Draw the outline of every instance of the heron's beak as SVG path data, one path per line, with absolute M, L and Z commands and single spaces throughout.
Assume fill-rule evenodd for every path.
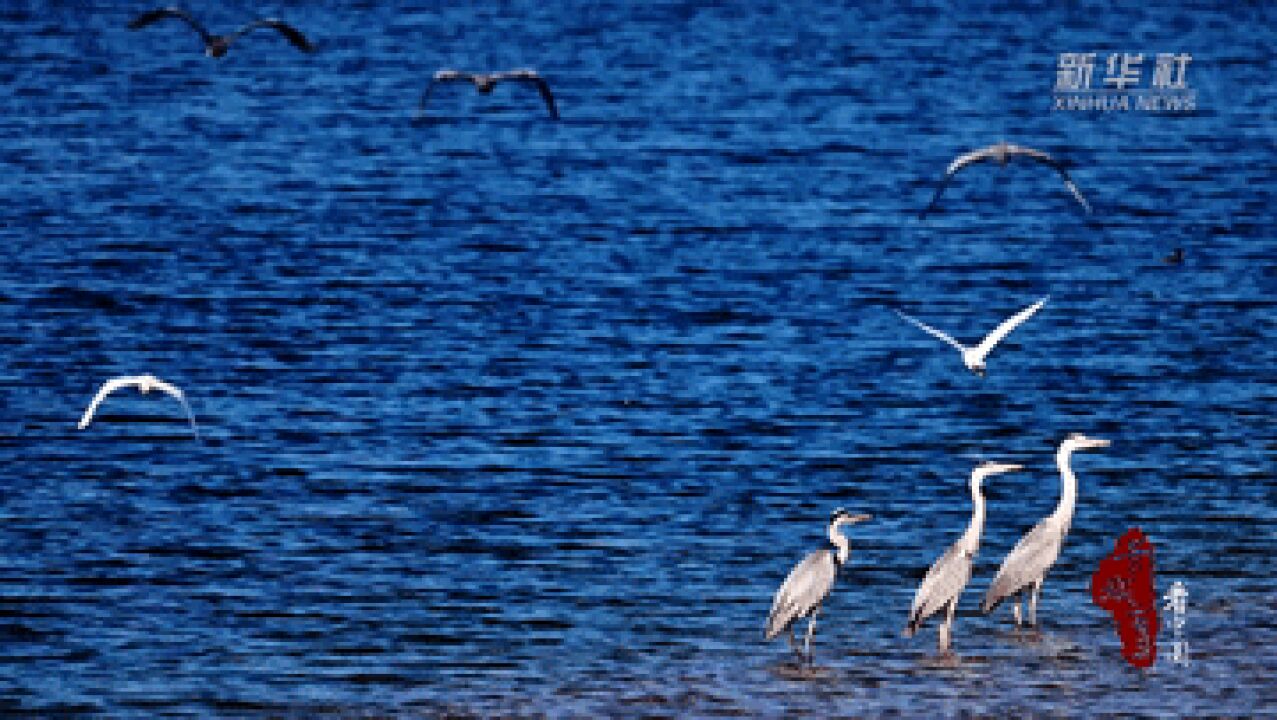
M 871 514 L 857 514 L 846 516 L 846 522 L 850 524 L 855 524 L 873 519 Z
M 1092 438 L 1088 438 L 1087 447 L 1099 448 L 1102 447 L 1108 447 L 1111 445 L 1111 441 L 1106 439 Z

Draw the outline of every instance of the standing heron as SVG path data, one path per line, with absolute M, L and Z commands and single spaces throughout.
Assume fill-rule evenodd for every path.
M 1021 601 L 1024 590 L 1031 588 L 1029 607 L 1029 624 L 1036 626 L 1036 611 L 1040 590 L 1046 574 L 1057 560 L 1074 515 L 1077 490 L 1077 480 L 1069 464 L 1074 451 L 1106 447 L 1110 445 L 1110 441 L 1075 433 L 1066 438 L 1057 449 L 1056 460 L 1062 483 L 1062 491 L 1056 510 L 1040 522 L 1020 540 L 1003 562 L 985 596 L 981 606 L 982 613 L 987 614 L 1012 595 L 1016 596 L 1013 613 L 1017 629 L 1021 624 Z
M 771 640 L 785 630 L 789 630 L 789 643 L 794 652 L 811 661 L 810 645 L 821 606 L 833 588 L 838 572 L 848 561 L 850 554 L 850 543 L 839 530 L 841 526 L 855 524 L 873 518 L 867 514 L 852 514 L 840 507 L 832 515 L 826 532 L 832 547 L 812 552 L 792 570 L 775 595 L 764 635 L 766 640 Z M 803 650 L 798 649 L 793 627 L 796 621 L 810 616 Z
M 937 204 L 942 194 L 956 173 L 968 166 L 978 162 L 996 162 L 1004 167 L 1011 157 L 1024 157 L 1049 166 L 1058 172 L 1075 199 L 1080 203 L 1087 213 L 1091 213 L 1091 207 L 1065 169 L 1063 164 L 1044 151 L 1005 142 L 1000 142 L 993 145 L 971 151 L 958 157 L 948 166 L 946 173 L 929 205 L 920 212 L 920 219 L 924 218 Z
M 973 514 L 967 529 L 929 569 L 916 594 L 907 625 L 903 632 L 905 637 L 912 637 L 927 617 L 947 607 L 947 618 L 940 626 L 938 636 L 938 649 L 943 653 L 949 651 L 951 643 L 951 629 L 960 596 L 970 578 L 974 558 L 977 554 L 985 518 L 985 502 L 981 488 L 982 481 L 989 476 L 1022 469 L 1020 465 L 983 462 L 973 470 L 969 482 L 973 505 Z
M 218 59 L 226 54 L 232 42 L 241 36 L 260 28 L 270 28 L 282 35 L 291 45 L 304 52 L 313 52 L 314 48 L 304 35 L 294 27 L 280 20 L 273 18 L 260 19 L 247 23 L 234 32 L 226 35 L 216 35 L 210 32 L 188 12 L 179 7 L 162 7 L 142 13 L 129 24 L 129 29 L 138 30 L 158 21 L 170 18 L 181 20 L 197 32 L 200 36 L 205 48 L 205 55 Z

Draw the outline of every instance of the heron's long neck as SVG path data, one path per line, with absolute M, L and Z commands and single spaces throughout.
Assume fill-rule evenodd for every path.
M 836 556 L 839 567 L 847 562 L 850 552 L 850 544 L 846 537 L 842 535 L 839 530 L 841 523 L 835 523 L 830 525 L 828 532 L 830 542 L 836 547 Z
M 967 529 L 963 536 L 964 543 L 971 554 L 975 554 L 978 550 L 985 519 L 985 502 L 977 480 L 971 483 L 971 490 L 973 506 L 973 512 L 971 520 Z
M 1062 487 L 1060 500 L 1053 515 L 1066 524 L 1071 523 L 1075 508 L 1077 488 L 1077 480 L 1069 465 L 1072 453 L 1071 449 L 1061 448 L 1057 453 L 1056 461 L 1061 477 Z

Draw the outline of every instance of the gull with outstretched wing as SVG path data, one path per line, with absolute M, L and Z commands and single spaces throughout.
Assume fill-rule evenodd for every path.
M 999 143 L 967 152 L 955 159 L 948 167 L 945 175 L 928 206 L 921 211 L 919 217 L 924 218 L 937 204 L 942 194 L 957 172 L 973 164 L 981 162 L 995 162 L 1005 166 L 1011 157 L 1024 157 L 1049 166 L 1059 173 L 1067 188 L 1089 215 L 1091 207 L 1062 164 L 1049 154 L 1036 149 L 1004 142 Z
M 196 438 L 199 439 L 199 432 L 192 412 L 183 392 L 179 388 L 152 375 L 147 374 L 138 376 L 122 376 L 111 379 L 104 383 L 90 403 L 78 424 L 78 429 L 84 430 L 91 422 L 97 409 L 106 398 L 117 390 L 128 387 L 137 387 L 142 394 L 148 394 L 151 390 L 156 389 L 178 400 L 182 405 L 186 413 Z
M 986 369 L 986 358 L 993 348 L 1011 332 L 1035 313 L 1047 302 L 1049 296 L 1043 298 L 1004 321 L 991 332 L 975 347 L 967 347 L 949 335 L 897 310 L 899 316 L 931 335 L 942 340 L 957 349 L 961 353 L 965 366 L 979 376 L 984 377 Z

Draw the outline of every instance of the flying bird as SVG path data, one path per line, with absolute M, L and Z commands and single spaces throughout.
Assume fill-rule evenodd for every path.
M 419 116 L 424 117 L 427 102 L 437 84 L 451 82 L 470 82 L 481 94 L 490 94 L 498 82 L 510 80 L 534 85 L 545 102 L 551 117 L 557 121 L 559 116 L 553 96 L 546 80 L 533 69 L 518 69 L 504 72 L 486 73 L 473 73 L 447 69 L 443 69 L 436 72 L 423 94 L 420 104 Z
M 986 358 L 993 348 L 1011 332 L 1035 313 L 1048 301 L 1049 295 L 1004 321 L 991 332 L 975 347 L 966 347 L 947 334 L 909 316 L 897 310 L 899 316 L 930 334 L 957 348 L 962 355 L 965 366 L 979 376 L 984 377 L 986 370 Z
M 1005 142 L 999 143 L 971 151 L 958 157 L 948 166 L 946 173 L 931 202 L 919 215 L 920 219 L 924 218 L 936 205 L 945 189 L 957 172 L 970 165 L 980 162 L 995 162 L 1005 166 L 1011 157 L 1025 157 L 1050 166 L 1060 174 L 1066 186 L 1087 213 L 1091 213 L 1091 207 L 1069 175 L 1062 164 L 1046 152 Z
M 1016 596 L 1013 613 L 1017 629 L 1021 624 L 1021 599 L 1025 590 L 1030 590 L 1029 613 L 1029 624 L 1036 626 L 1036 609 L 1040 591 L 1046 574 L 1057 560 L 1070 527 L 1076 504 L 1077 480 L 1069 464 L 1074 451 L 1106 447 L 1111 444 L 1108 440 L 1092 438 L 1076 433 L 1066 438 L 1057 449 L 1056 460 L 1062 483 L 1062 491 L 1056 510 L 1040 522 L 1019 541 L 1004 561 L 986 593 L 981 606 L 981 612 L 987 614 L 1009 597 Z
M 1185 256 L 1184 250 L 1177 246 L 1173 251 L 1162 259 L 1162 264 L 1174 265 L 1178 265 L 1183 263 Z
M 838 530 L 844 525 L 849 525 L 872 519 L 871 515 L 850 513 L 840 507 L 832 514 L 827 530 L 828 537 L 832 547 L 815 551 L 794 567 L 775 595 L 764 634 L 765 640 L 771 640 L 785 630 L 789 630 L 789 643 L 794 652 L 811 661 L 810 646 L 819 612 L 823 603 L 833 588 L 838 572 L 848 561 L 850 554 L 850 543 Z M 793 629 L 796 621 L 810 616 L 803 650 L 799 650 Z
M 1022 469 L 1020 465 L 985 462 L 973 469 L 969 482 L 973 505 L 973 515 L 966 530 L 929 569 L 915 596 L 907 625 L 903 632 L 905 637 L 912 637 L 927 618 L 942 609 L 947 609 L 947 615 L 938 632 L 938 650 L 943 653 L 950 651 L 952 626 L 959 598 L 970 578 L 974 558 L 977 554 L 985 519 L 985 504 L 981 484 L 986 477 Z
M 206 56 L 219 58 L 225 55 L 233 41 L 239 37 L 259 28 L 270 28 L 276 30 L 295 47 L 304 52 L 313 52 L 314 48 L 302 33 L 292 26 L 278 19 L 270 18 L 256 20 L 248 23 L 229 35 L 213 35 L 188 12 L 178 7 L 166 7 L 147 11 L 136 18 L 127 26 L 132 30 L 138 30 L 162 19 L 175 18 L 184 21 L 200 35 L 205 47 Z
M 152 389 L 157 389 L 181 402 L 197 439 L 199 438 L 199 432 L 194 417 L 182 391 L 177 387 L 154 376 L 149 374 L 137 376 L 123 376 L 114 378 L 104 383 L 92 400 L 78 424 L 78 429 L 84 430 L 90 424 L 97 409 L 107 396 L 119 389 L 132 386 L 137 388 L 144 395 L 149 393 Z

